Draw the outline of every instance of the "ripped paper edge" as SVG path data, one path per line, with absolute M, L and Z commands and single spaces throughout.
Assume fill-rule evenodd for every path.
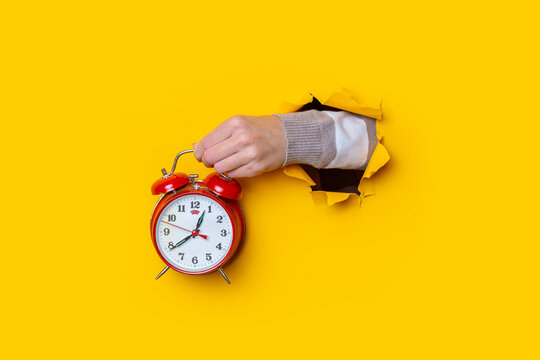
M 358 186 L 359 196 L 353 193 L 334 192 L 322 191 L 326 196 L 326 204 L 329 206 L 342 202 L 350 198 L 359 198 L 361 204 L 362 198 L 375 195 L 374 185 L 372 176 L 389 161 L 390 157 L 388 152 L 381 142 L 383 136 L 380 130 L 379 122 L 382 118 L 382 110 L 380 101 L 377 107 L 364 105 L 354 93 L 346 88 L 342 88 L 342 91 L 333 93 L 322 102 L 319 97 L 314 94 L 305 94 L 297 101 L 293 103 L 285 102 L 281 104 L 278 113 L 289 113 L 294 112 L 301 108 L 304 104 L 311 102 L 313 96 L 317 98 L 322 104 L 372 118 L 376 119 L 376 130 L 379 141 L 377 144 Z M 306 172 L 298 165 L 291 165 L 283 168 L 283 172 L 288 176 L 305 181 L 310 187 L 316 184 Z

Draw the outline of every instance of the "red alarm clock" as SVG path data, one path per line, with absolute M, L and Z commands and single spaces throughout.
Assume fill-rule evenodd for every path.
M 153 243 L 159 255 L 166 265 L 156 278 L 161 276 L 170 268 L 185 274 L 204 274 L 219 270 L 226 281 L 230 283 L 222 268 L 229 263 L 238 253 L 244 240 L 245 230 L 245 218 L 238 201 L 241 197 L 241 187 L 238 181 L 230 178 L 225 174 L 211 173 L 203 181 L 195 174 L 174 173 L 179 157 L 194 150 L 184 150 L 176 156 L 171 172 L 162 169 L 163 177 L 157 180 L 152 186 L 151 190 L 154 195 L 162 194 L 154 208 L 151 219 L 150 227 Z

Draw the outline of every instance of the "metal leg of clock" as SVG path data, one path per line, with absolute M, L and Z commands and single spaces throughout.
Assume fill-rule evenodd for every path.
M 221 267 L 218 268 L 220 272 L 223 277 L 227 282 L 229 284 L 231 284 L 229 280 L 225 274 Z
M 156 280 L 160 278 L 169 268 L 169 266 L 166 266 L 158 275 L 156 278 Z

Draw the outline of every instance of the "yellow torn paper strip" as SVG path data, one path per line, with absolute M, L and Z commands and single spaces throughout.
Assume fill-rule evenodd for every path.
M 357 96 L 350 90 L 343 88 L 341 92 L 334 93 L 323 101 L 317 96 L 313 94 L 322 104 L 372 118 L 377 119 L 377 137 L 380 139 L 373 153 L 366 169 L 359 184 L 358 189 L 360 193 L 360 200 L 365 197 L 374 195 L 374 184 L 371 178 L 376 172 L 388 162 L 390 158 L 387 151 L 380 141 L 382 137 L 378 123 L 382 117 L 382 110 L 380 104 L 376 107 L 366 105 L 362 104 Z M 310 187 L 316 184 L 306 172 L 298 165 L 292 165 L 284 168 L 284 173 L 289 176 L 295 178 L 305 181 Z M 305 94 L 298 102 L 292 103 L 283 103 L 279 108 L 278 113 L 287 113 L 294 112 L 301 108 L 304 104 L 311 102 L 312 98 L 312 94 Z M 348 199 L 358 197 L 356 194 L 339 192 L 324 192 L 326 195 L 326 203 L 330 206 Z
M 283 169 L 285 174 L 291 177 L 303 180 L 309 184 L 309 186 L 313 186 L 317 184 L 311 179 L 311 178 L 304 170 L 303 168 L 297 165 L 293 165 L 291 166 L 287 166 Z
M 357 195 L 352 193 L 334 192 L 326 192 L 327 204 L 330 206 L 348 199 L 351 197 L 357 197 Z

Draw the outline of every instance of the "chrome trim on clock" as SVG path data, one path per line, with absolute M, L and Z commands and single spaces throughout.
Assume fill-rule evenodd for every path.
M 177 154 L 174 160 L 173 165 L 171 171 L 167 173 L 166 169 L 164 168 L 161 169 L 162 175 L 163 173 L 163 178 L 167 178 L 169 176 L 173 174 L 176 168 L 179 157 L 187 153 L 193 153 L 194 151 L 193 149 L 189 149 L 187 150 L 181 151 L 181 152 Z M 224 178 L 228 180 L 232 180 L 233 179 L 229 177 L 227 173 L 220 173 L 220 175 Z M 190 176 L 190 181 L 191 179 L 191 174 Z
M 172 169 L 168 174 L 165 169 L 165 168 L 162 169 L 163 177 L 164 178 L 166 178 L 174 173 L 179 157 L 187 153 L 190 153 L 195 151 L 192 149 L 188 149 L 190 150 L 186 150 L 182 151 L 176 155 L 172 168 Z

